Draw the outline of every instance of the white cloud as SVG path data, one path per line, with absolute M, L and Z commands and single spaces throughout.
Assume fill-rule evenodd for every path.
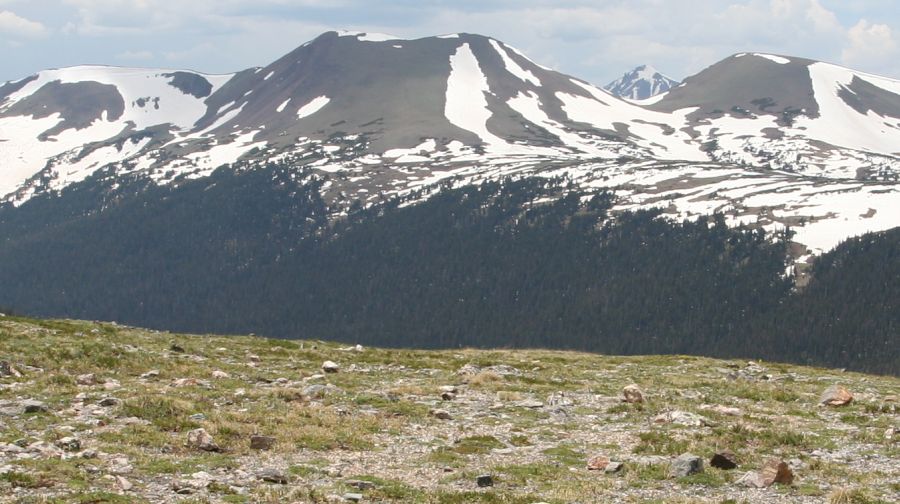
M 871 24 L 863 18 L 847 32 L 848 45 L 842 52 L 840 61 L 849 66 L 874 71 L 879 68 L 887 66 L 897 68 L 897 60 L 900 55 L 900 48 L 891 28 L 885 24 Z
M 0 34 L 5 34 L 17 37 L 34 38 L 45 36 L 48 32 L 47 28 L 39 22 L 33 21 L 20 16 L 10 11 L 0 10 Z

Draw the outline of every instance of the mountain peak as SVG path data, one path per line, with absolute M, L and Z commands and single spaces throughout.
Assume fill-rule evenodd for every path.
M 608 84 L 604 89 L 619 97 L 632 100 L 643 100 L 666 92 L 680 83 L 663 74 L 651 65 L 643 64 L 626 73 L 620 78 Z

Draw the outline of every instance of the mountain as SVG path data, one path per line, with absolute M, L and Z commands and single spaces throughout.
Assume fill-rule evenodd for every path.
M 316 176 L 330 179 L 323 194 L 337 216 L 357 201 L 364 205 L 423 190 L 426 196 L 443 181 L 465 184 L 512 175 L 569 176 L 577 187 L 618 191 L 622 208 L 662 208 L 673 218 L 693 218 L 714 211 L 725 212 L 734 223 L 756 224 L 772 230 L 791 225 L 797 232 L 796 240 L 818 255 L 851 235 L 896 227 L 897 180 L 900 173 L 900 82 L 809 60 L 762 54 L 738 54 L 712 66 L 669 92 L 641 105 L 624 101 L 583 81 L 540 67 L 510 46 L 484 36 L 462 34 L 403 41 L 386 35 L 328 32 L 265 67 L 219 77 L 184 71 L 81 67 L 47 71 L 0 87 L 0 195 L 16 206 L 38 194 L 57 191 L 108 168 L 113 176 L 134 175 L 159 184 L 207 176 L 220 165 L 284 161 L 313 168 Z
M 878 276 L 861 276 L 866 261 L 891 261 L 900 219 L 900 82 L 805 59 L 754 53 L 735 55 L 711 66 L 663 95 L 639 102 L 626 101 L 588 83 L 540 66 L 503 42 L 470 33 L 406 40 L 380 34 L 328 32 L 267 66 L 219 76 L 188 71 L 85 67 L 51 70 L 0 87 L 0 305 L 39 315 L 118 320 L 153 327 L 294 337 L 299 333 L 401 346 L 513 345 L 550 346 L 623 353 L 656 351 L 753 356 L 897 372 L 899 356 L 889 343 L 895 330 L 900 273 L 885 267 Z M 793 329 L 796 345 L 778 338 L 779 326 Z M 839 311 L 846 323 L 833 324 L 829 317 Z M 823 267 L 838 252 L 847 257 Z M 852 295 L 839 286 L 857 285 Z
M 664 75 L 649 65 L 642 65 L 626 73 L 620 78 L 606 85 L 604 89 L 618 97 L 630 100 L 645 100 L 664 93 L 679 85 L 679 82 Z

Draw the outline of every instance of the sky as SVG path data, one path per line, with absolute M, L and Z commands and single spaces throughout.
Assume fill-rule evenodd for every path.
M 520 49 L 538 63 L 602 86 L 639 64 L 650 64 L 673 78 L 682 79 L 734 53 L 754 51 L 811 58 L 900 79 L 900 11 L 896 0 L 463 0 L 453 1 L 407 0 L 0 0 L 0 82 L 23 78 L 43 69 L 85 64 L 189 69 L 210 73 L 227 73 L 255 66 L 263 66 L 323 32 L 335 29 L 388 33 L 409 39 L 462 31 L 488 35 Z

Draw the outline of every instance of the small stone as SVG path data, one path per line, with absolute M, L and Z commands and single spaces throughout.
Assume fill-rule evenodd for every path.
M 174 353 L 185 353 L 185 348 L 179 344 L 173 341 L 170 345 L 169 350 Z
M 28 414 L 31 413 L 45 413 L 49 411 L 49 409 L 46 404 L 40 401 L 34 400 L 26 400 L 21 403 L 24 413 Z
M 110 379 L 103 383 L 103 388 L 108 391 L 117 390 L 121 388 L 121 385 L 119 381 L 114 379 Z
M 444 401 L 451 401 L 455 399 L 456 396 L 457 395 L 451 392 L 443 392 L 441 395 L 441 399 Z
M 623 469 L 624 465 L 622 462 L 611 461 L 607 466 L 604 472 L 608 474 L 618 473 Z
M 66 451 L 71 452 L 75 452 L 81 450 L 81 444 L 80 440 L 71 436 L 67 436 L 69 437 L 64 437 L 56 441 L 55 445 L 60 448 Z
M 98 402 L 98 405 L 102 407 L 112 407 L 117 405 L 121 402 L 118 398 L 112 397 L 105 397 Z
M 478 487 L 482 488 L 491 487 L 494 485 L 494 481 L 493 476 L 489 475 L 481 475 L 476 478 L 476 483 Z
M 457 394 L 459 389 L 455 386 L 449 385 L 445 386 L 441 386 L 439 390 L 442 392 L 447 393 Z
M 644 403 L 644 397 L 643 393 L 639 387 L 635 384 L 631 384 L 623 388 L 623 401 L 627 403 Z
M 98 382 L 96 375 L 93 373 L 86 374 L 81 374 L 76 377 L 76 382 L 78 385 L 87 386 L 96 385 Z
M 214 441 L 212 436 L 203 428 L 198 428 L 188 432 L 187 439 L 189 446 L 205 451 L 219 451 L 220 449 Z
M 194 378 L 180 378 L 173 381 L 170 385 L 171 387 L 180 388 L 197 385 L 198 384 L 198 380 Z
M 207 418 L 205 414 L 201 413 L 197 413 L 189 416 L 188 418 L 193 421 L 203 421 Z
M 703 460 L 699 457 L 689 453 L 685 453 L 676 458 L 670 465 L 669 473 L 669 477 L 676 478 L 686 477 L 695 474 L 703 472 Z
M 900 428 L 896 427 L 890 427 L 885 431 L 884 435 L 885 439 L 889 441 L 893 440 L 899 433 L 900 435 Z
M 126 492 L 132 489 L 134 485 L 130 481 L 125 478 L 121 476 L 115 476 L 116 483 L 121 490 Z
M 276 438 L 268 436 L 260 435 L 253 435 L 250 439 L 250 448 L 258 450 L 270 450 L 274 445 L 276 441 Z
M 98 458 L 99 455 L 97 451 L 92 449 L 82 451 L 79 455 L 80 457 L 84 459 L 94 459 Z
M 343 499 L 350 502 L 358 502 L 362 500 L 363 499 L 363 495 L 358 493 L 347 493 L 343 495 Z
M 288 480 L 287 476 L 282 472 L 278 470 L 273 468 L 263 469 L 256 473 L 257 478 L 263 481 L 271 483 L 280 484 L 287 484 Z
M 247 357 L 250 362 L 254 362 L 257 363 L 261 361 L 261 359 L 258 355 L 252 354 L 248 354 Z
M 761 474 L 755 471 L 749 471 L 740 478 L 735 482 L 736 485 L 748 487 L 753 488 L 765 488 L 766 486 L 762 478 Z
M 362 491 L 372 490 L 376 488 L 376 486 L 373 482 L 362 480 L 349 480 L 344 483 L 347 485 L 358 489 Z
M 530 409 L 539 409 L 545 406 L 543 402 L 536 400 L 530 399 L 528 400 L 519 401 L 516 405 L 519 407 Z
M 336 363 L 332 361 L 328 360 L 323 363 L 321 367 L 322 371 L 326 373 L 336 373 L 340 370 L 340 366 Z
M 737 459 L 735 454 L 729 450 L 722 450 L 714 454 L 710 460 L 710 466 L 725 470 L 733 469 L 737 467 Z
M 13 367 L 9 361 L 3 360 L 0 363 L 0 377 L 21 377 L 21 373 Z
M 587 463 L 587 469 L 595 471 L 602 471 L 606 469 L 610 463 L 610 459 L 606 456 L 602 455 L 598 455 L 590 458 Z
M 702 416 L 689 412 L 679 411 L 671 411 L 658 415 L 653 419 L 654 423 L 663 423 L 697 427 L 706 425 L 707 426 L 711 425 L 711 422 Z
M 432 416 L 438 419 L 443 420 L 450 420 L 453 418 L 448 411 L 441 409 L 433 409 L 428 413 Z
M 140 378 L 145 379 L 153 379 L 159 377 L 161 371 L 157 370 L 152 370 L 147 372 L 140 375 Z
M 782 460 L 776 459 L 770 459 L 765 463 L 760 471 L 761 478 L 767 487 L 775 483 L 785 484 L 790 485 L 793 481 L 794 475 L 787 463 Z
M 853 401 L 853 395 L 846 389 L 839 385 L 834 385 L 825 390 L 825 391 L 820 398 L 819 403 L 821 405 L 835 407 L 845 406 Z
M 231 376 L 229 374 L 223 371 L 219 370 L 216 370 L 212 372 L 212 377 L 216 379 L 227 379 Z

